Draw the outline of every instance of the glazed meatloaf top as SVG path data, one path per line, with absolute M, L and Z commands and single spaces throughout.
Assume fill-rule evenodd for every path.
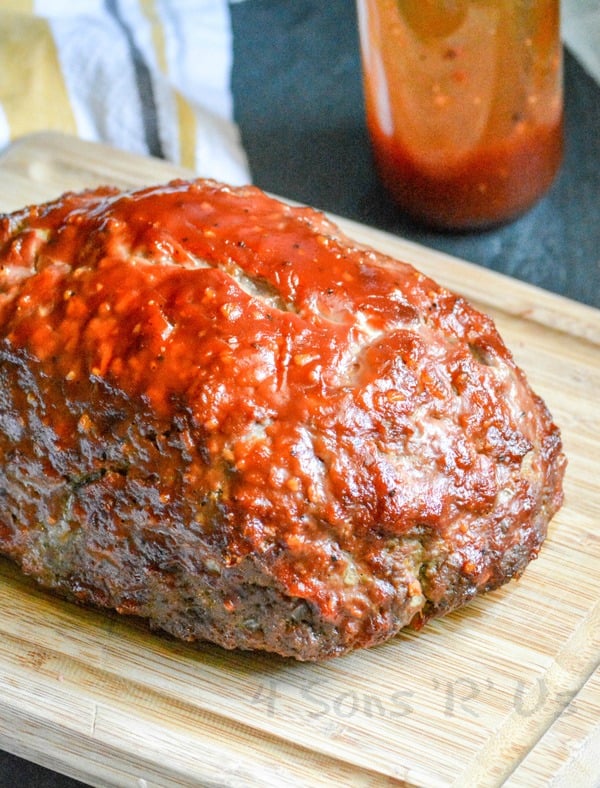
M 77 600 L 137 614 L 180 638 L 212 640 L 227 647 L 260 648 L 303 659 L 318 659 L 386 640 L 409 622 L 417 626 L 520 574 L 542 545 L 549 520 L 561 504 L 564 464 L 559 433 L 542 401 L 532 391 L 488 317 L 411 267 L 350 241 L 321 213 L 285 205 L 252 187 L 236 189 L 202 179 L 126 193 L 107 188 L 74 194 L 6 216 L 0 222 L 0 458 L 0 491 L 6 504 L 0 517 L 0 548 L 43 584 Z

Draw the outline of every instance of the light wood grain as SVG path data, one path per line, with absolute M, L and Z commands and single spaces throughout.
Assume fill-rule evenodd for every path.
M 545 785 L 557 774 L 563 785 L 586 788 L 600 778 L 598 746 L 600 635 L 600 497 L 598 477 L 600 362 L 600 314 L 594 310 L 360 225 L 340 220 L 342 227 L 355 239 L 407 260 L 485 308 L 493 316 L 510 347 L 561 426 L 569 460 L 565 506 L 556 517 L 543 551 L 522 578 L 417 633 L 407 632 L 381 647 L 319 665 L 302 665 L 259 654 L 229 653 L 209 645 L 193 648 L 147 632 L 143 623 L 76 607 L 45 594 L 6 561 L 0 561 L 0 747 L 97 785 L 156 786 L 211 785 L 254 786 L 397 785 L 452 786 Z M 55 196 L 65 190 L 104 183 L 143 185 L 185 174 L 165 164 L 50 134 L 22 139 L 0 159 L 0 208 L 7 210 Z
M 600 670 L 596 670 L 578 694 L 544 735 L 535 749 L 531 751 L 507 781 L 507 786 L 530 785 L 543 779 L 554 788 L 570 788 L 574 785 L 597 786 L 600 760 Z

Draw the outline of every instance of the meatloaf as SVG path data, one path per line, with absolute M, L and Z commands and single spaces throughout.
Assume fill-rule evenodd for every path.
M 0 217 L 0 550 L 46 587 L 73 601 L 145 617 L 151 626 L 187 641 L 208 640 L 227 648 L 262 649 L 302 660 L 318 660 L 385 641 L 407 625 L 418 626 L 521 574 L 543 543 L 549 521 L 561 504 L 564 460 L 559 432 L 542 400 L 531 389 L 488 317 L 410 266 L 353 242 L 319 212 L 281 203 L 253 187 L 236 188 L 196 179 L 125 193 L 112 188 L 65 194 L 55 201 Z

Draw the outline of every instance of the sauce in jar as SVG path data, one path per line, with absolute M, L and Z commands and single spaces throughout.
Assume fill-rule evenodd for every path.
M 402 209 L 419 220 L 442 228 L 465 229 L 490 226 L 512 219 L 534 204 L 550 187 L 562 158 L 562 70 L 558 0 L 358 0 L 367 122 L 373 146 L 376 167 L 385 186 Z

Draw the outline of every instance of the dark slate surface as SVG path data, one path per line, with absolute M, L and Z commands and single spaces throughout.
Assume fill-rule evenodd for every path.
M 232 7 L 234 35 L 234 64 L 233 85 L 237 120 L 256 185 L 270 191 L 414 240 L 596 307 L 600 307 L 600 89 L 567 52 L 565 60 L 566 152 L 562 170 L 550 193 L 522 219 L 500 229 L 476 234 L 439 234 L 415 226 L 400 215 L 381 188 L 373 172 L 364 119 L 354 0 L 293 0 L 250 0 Z M 79 783 L 0 751 L 0 787 L 73 788 Z
M 520 220 L 496 230 L 470 234 L 447 234 L 432 232 L 410 223 L 392 204 L 374 176 L 364 117 L 354 0 L 295 0 L 294 4 L 274 0 L 253 0 L 234 7 L 235 57 L 234 86 L 237 116 L 255 183 L 264 189 L 414 240 L 588 304 L 600 307 L 600 88 L 567 52 L 565 59 L 566 129 L 566 152 L 561 172 L 549 194 Z

